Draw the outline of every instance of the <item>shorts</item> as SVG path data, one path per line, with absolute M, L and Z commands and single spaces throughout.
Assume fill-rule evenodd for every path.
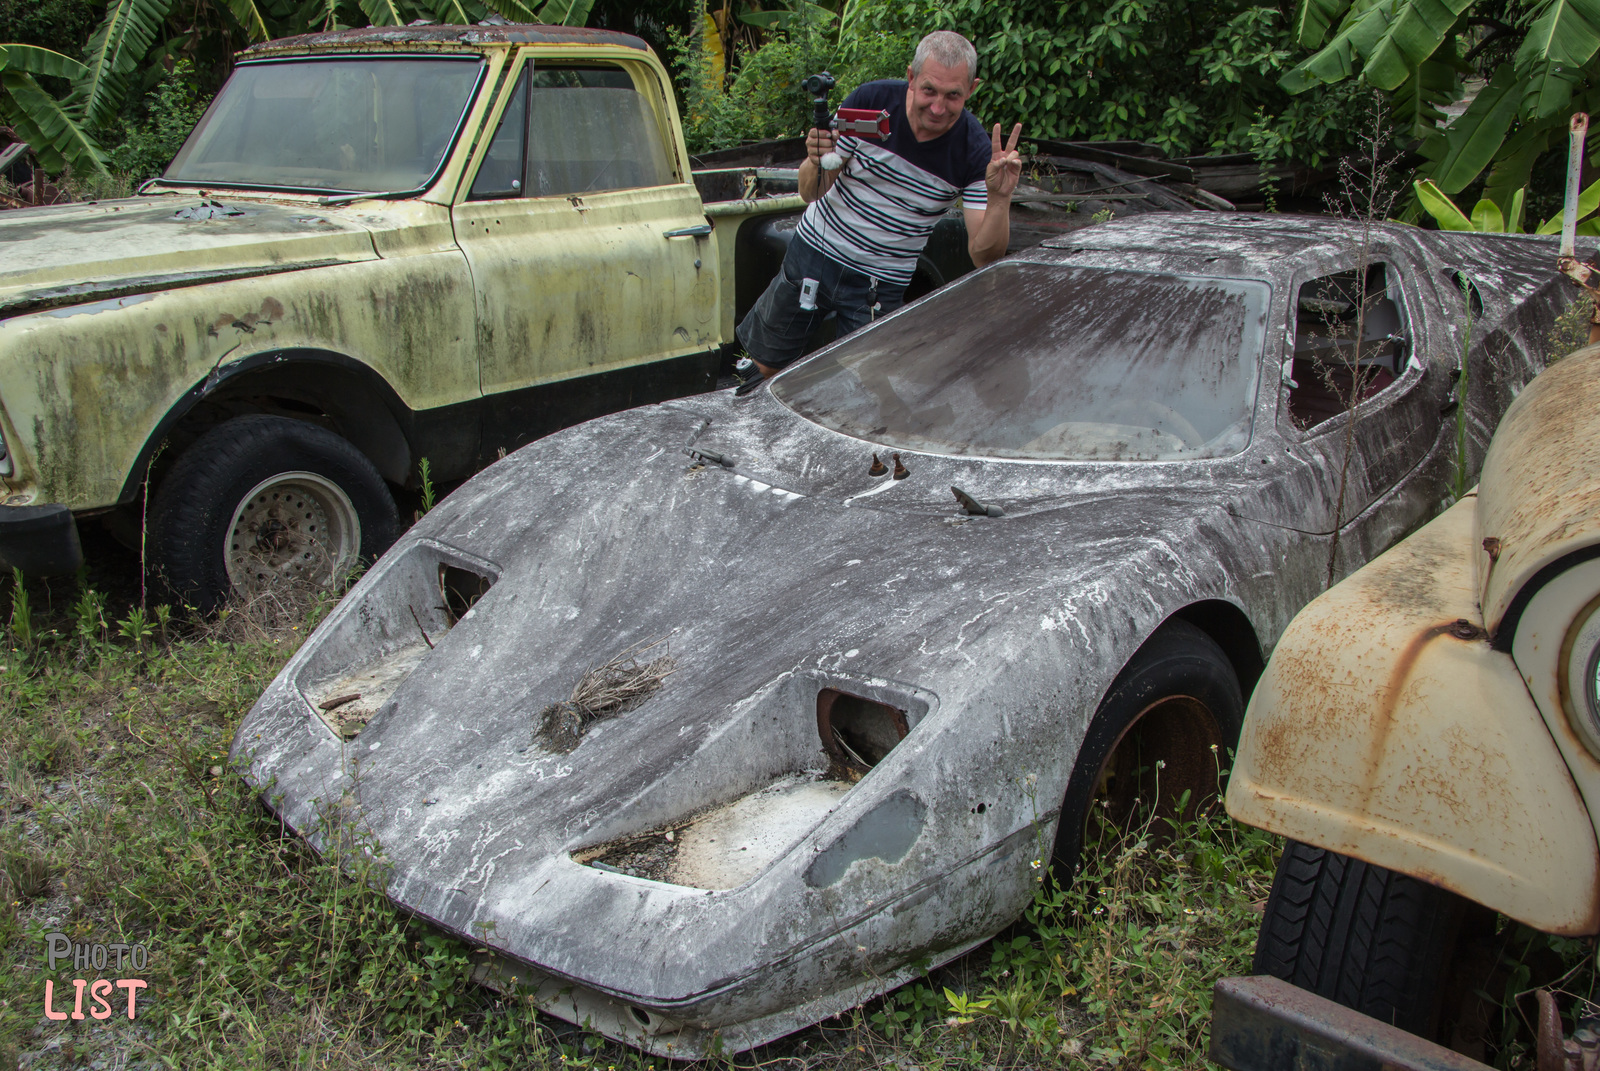
M 737 339 L 757 362 L 772 368 L 782 368 L 802 356 L 811 333 L 829 312 L 834 312 L 839 339 L 875 319 L 889 313 L 904 304 L 905 286 L 880 281 L 876 284 L 878 311 L 872 312 L 873 279 L 827 257 L 797 236 L 790 243 L 780 271 L 737 327 Z M 819 281 L 815 310 L 799 308 L 802 281 L 808 277 Z

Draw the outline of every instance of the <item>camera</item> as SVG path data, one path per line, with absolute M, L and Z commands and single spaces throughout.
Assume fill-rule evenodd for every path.
M 802 90 L 814 98 L 825 98 L 835 87 L 836 83 L 834 78 L 827 70 L 806 77 L 802 83 Z

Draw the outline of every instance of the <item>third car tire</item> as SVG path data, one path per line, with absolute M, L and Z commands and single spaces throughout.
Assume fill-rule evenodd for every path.
M 1255 953 L 1253 973 L 1272 976 L 1427 1039 L 1438 1036 L 1454 949 L 1467 904 L 1461 897 L 1406 875 L 1330 851 L 1289 840 L 1281 858 L 1268 899 Z
M 387 486 L 371 461 L 338 434 L 303 421 L 267 414 L 236 417 L 207 431 L 182 454 L 162 480 L 151 504 L 149 536 L 155 570 L 180 599 L 204 613 L 215 609 L 232 589 L 266 587 L 285 582 L 334 586 L 361 562 L 372 562 L 397 536 L 397 513 Z

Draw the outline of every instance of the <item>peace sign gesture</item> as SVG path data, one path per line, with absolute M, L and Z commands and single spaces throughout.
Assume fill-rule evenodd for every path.
M 990 197 L 1008 199 L 1020 180 L 1021 160 L 1017 148 L 1022 125 L 1016 123 L 1003 150 L 1001 142 L 1001 128 L 999 124 L 994 125 L 992 135 L 992 154 L 986 170 L 986 185 Z

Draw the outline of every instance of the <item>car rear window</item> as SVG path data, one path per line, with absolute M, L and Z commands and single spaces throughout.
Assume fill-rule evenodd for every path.
M 930 453 L 991 457 L 1139 461 L 1225 456 L 1242 450 L 1248 442 L 1271 290 L 1264 282 L 1191 277 L 1010 261 L 965 278 L 898 315 L 825 349 L 773 382 L 772 391 L 782 403 L 821 426 L 887 446 Z

